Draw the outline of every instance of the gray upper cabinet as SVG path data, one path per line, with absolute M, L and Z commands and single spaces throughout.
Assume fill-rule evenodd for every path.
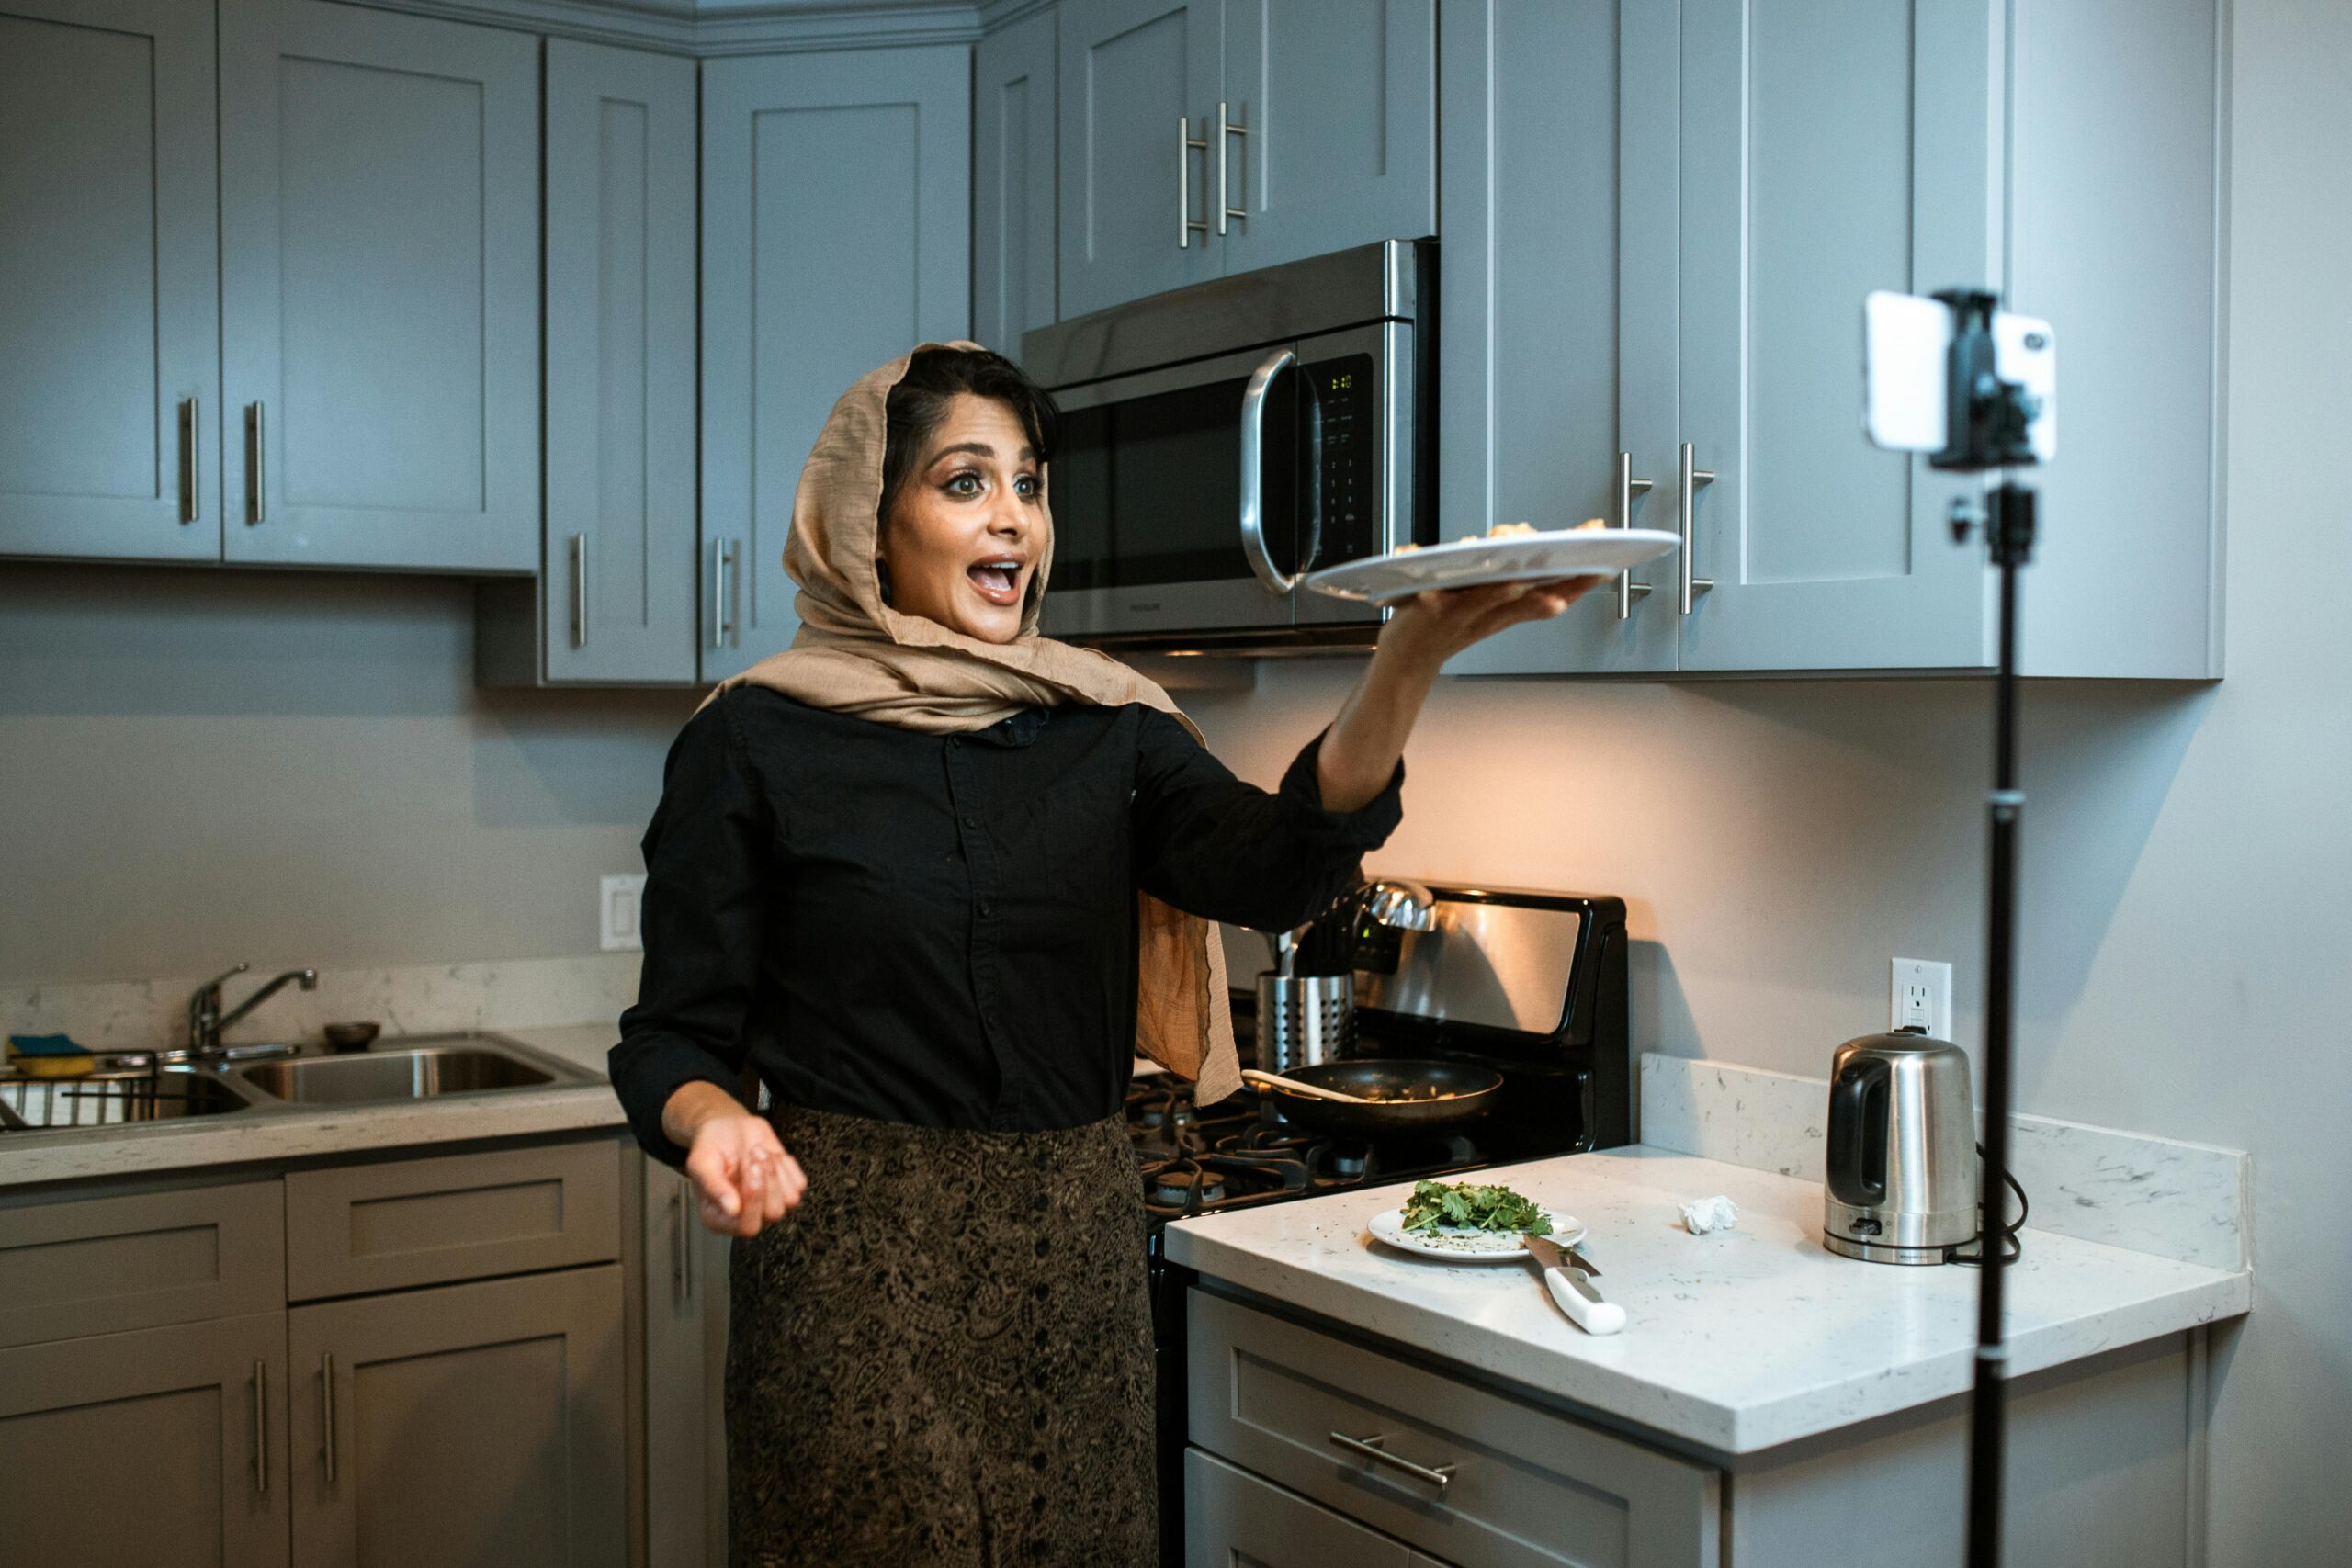
M 305 1568 L 357 1568 L 357 1564 L 499 1564 L 503 1568 L 616 1568 L 628 1561 L 621 1269 L 605 1266 L 299 1307 L 285 1318 L 291 1375 L 292 1531 L 296 1561 Z
M 2055 322 L 2068 418 L 2055 464 L 2027 478 L 2046 495 L 2044 538 L 2025 580 L 2022 666 L 2028 674 L 2194 679 L 2220 674 L 2216 123 L 2221 87 L 2212 0 L 2164 0 L 2127 27 L 2077 0 L 2013 9 L 1984 0 L 1831 8 L 1690 0 L 1662 6 L 1615 0 L 1468 0 L 1444 9 L 1445 190 L 1441 492 L 1447 535 L 1521 519 L 1558 527 L 1593 517 L 1686 533 L 1690 548 L 1633 575 L 1646 595 L 1602 588 L 1559 619 L 1491 638 L 1449 664 L 1454 673 L 1969 671 L 1992 664 L 1996 625 L 1983 547 L 1953 543 L 1948 516 L 1977 482 L 1871 446 L 1860 433 L 1863 298 L 1873 289 L 2004 288 L 2009 308 Z
M 1693 491 L 1691 571 L 1713 584 L 1683 620 L 1680 667 L 1691 671 L 1976 666 L 1986 662 L 1982 552 L 1954 547 L 1946 521 L 1950 502 L 1971 481 L 1934 472 L 1923 457 L 1877 450 L 1859 436 L 1861 299 L 1873 288 L 1918 293 L 2000 276 L 2002 231 L 1998 177 L 2004 75 L 1998 11 L 1991 0 L 1936 0 L 1860 7 L 1749 6 L 1741 0 L 1682 0 L 1677 94 L 1680 132 L 1679 365 L 1681 419 L 1672 446 L 1647 451 L 1670 506 L 1681 506 L 1679 443 L 1691 444 L 1694 469 L 1715 477 Z
M 1060 313 L 1068 318 L 1223 273 L 1242 271 L 1390 237 L 1418 237 L 1435 230 L 1435 15 L 1433 0 L 1066 0 L 1060 8 Z
M 973 339 L 1018 360 L 1024 332 L 1057 320 L 1056 213 L 1057 18 L 1050 7 L 982 38 L 975 51 L 974 137 Z
M 213 10 L 177 0 L 0 0 L 0 554 L 214 560 L 220 551 L 219 475 L 209 457 L 220 420 Z
M 1232 215 L 1217 227 L 1224 235 L 1224 271 L 1240 272 L 1392 237 L 1419 237 L 1435 232 L 1437 59 L 1433 0 L 1225 0 L 1222 98 L 1233 133 L 1224 157 Z
M 1059 8 L 1059 284 L 1061 314 L 1074 316 L 1216 276 L 1221 265 L 1214 245 L 1215 147 L 1186 147 L 1186 141 L 1214 142 L 1222 53 L 1222 0 L 1067 0 Z
M 1441 275 L 1440 534 L 1453 538 L 1510 521 L 1562 528 L 1597 516 L 1616 526 L 1672 527 L 1668 462 L 1675 433 L 1675 369 L 1668 353 L 1676 331 L 1673 214 L 1645 205 L 1638 193 L 1673 186 L 1672 102 L 1619 90 L 1620 78 L 1645 73 L 1640 51 L 1661 46 L 1655 6 L 1634 0 L 1603 2 L 1564 5 L 1554 0 L 1464 0 L 1441 11 L 1447 129 L 1442 155 L 1447 209 Z M 1472 646 L 1447 665 L 1451 673 L 1658 672 L 1676 668 L 1677 624 L 1670 560 L 1611 581 L 1555 619 L 1521 626 Z M 1671 51 L 1671 14 L 1662 41 Z
M 0 1350 L 0 1517 L 7 1520 L 7 1562 L 59 1568 L 285 1568 L 289 1562 L 286 1314 L 273 1312 Z
M 223 386 L 224 558 L 233 562 L 527 572 L 538 569 L 540 529 L 538 39 L 520 33 L 308 0 L 221 0 L 220 49 Z
M 484 581 L 478 591 L 477 672 L 489 683 L 691 683 L 697 674 L 695 292 L 696 68 L 692 60 L 550 39 L 544 63 L 546 535 L 537 580 Z
M 719 680 L 788 645 L 798 625 L 782 560 L 799 471 L 835 400 L 859 377 L 925 341 L 961 339 L 969 329 L 971 58 L 966 46 L 711 60 L 703 74 L 703 359 L 702 434 L 704 632 L 699 640 L 704 679 Z

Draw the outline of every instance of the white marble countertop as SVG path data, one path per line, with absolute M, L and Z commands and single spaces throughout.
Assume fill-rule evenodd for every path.
M 1973 1269 L 1876 1266 L 1831 1256 L 1819 1244 L 1819 1184 L 1642 1146 L 1497 1167 L 1475 1179 L 1498 1181 L 1584 1222 L 1603 1293 L 1627 1308 L 1629 1325 L 1614 1337 L 1589 1337 L 1565 1318 L 1528 1263 L 1458 1264 L 1399 1253 L 1370 1240 L 1364 1223 L 1408 1195 L 1409 1182 L 1197 1217 L 1167 1227 L 1166 1257 L 1208 1276 L 1723 1454 L 1749 1453 L 1964 1392 L 1972 1378 L 1978 1277 Z M 2248 1311 L 2252 1277 L 2029 1228 L 2022 1259 L 2007 1273 L 2010 1370 L 2017 1376 Z M 1741 1208 L 1737 1229 L 1694 1237 L 1680 1226 L 1679 1205 L 1712 1193 L 1727 1193 Z
M 596 1082 L 390 1103 L 223 1114 L 130 1126 L 0 1134 L 0 1188 L 295 1158 L 310 1156 L 620 1126 L 627 1119 L 604 1077 L 606 1051 L 616 1038 L 610 1024 L 488 1030 L 596 1075 Z

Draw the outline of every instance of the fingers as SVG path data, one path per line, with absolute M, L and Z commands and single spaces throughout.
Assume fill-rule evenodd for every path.
M 698 1137 L 684 1164 L 684 1171 L 694 1182 L 706 1224 L 714 1229 L 724 1229 L 741 1213 L 742 1198 L 729 1174 L 729 1162 L 713 1139 Z
M 686 1160 L 686 1172 L 695 1180 L 699 1217 L 707 1229 L 747 1240 L 786 1215 L 804 1198 L 808 1178 L 798 1162 L 786 1151 L 764 1119 L 744 1115 L 705 1125 Z

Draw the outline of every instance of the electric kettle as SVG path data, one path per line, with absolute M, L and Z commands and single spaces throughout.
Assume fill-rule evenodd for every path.
M 1936 1264 L 1947 1261 L 1948 1251 L 1975 1240 L 1980 1229 L 1980 1166 L 1976 1153 L 1969 1060 L 1960 1047 L 1909 1028 L 1848 1041 L 1834 1055 L 1829 1091 L 1824 1240 L 1829 1252 L 1885 1264 Z

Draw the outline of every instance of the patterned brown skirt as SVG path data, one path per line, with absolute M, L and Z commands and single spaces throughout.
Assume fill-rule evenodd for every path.
M 808 1176 L 805 1201 L 786 1221 L 733 1247 L 726 1394 L 732 1563 L 738 1568 L 1148 1568 L 1157 1561 L 1152 1368 L 1141 1190 L 1122 1116 L 1052 1132 L 1007 1133 L 932 1129 L 781 1105 L 775 1113 L 780 1136 Z

